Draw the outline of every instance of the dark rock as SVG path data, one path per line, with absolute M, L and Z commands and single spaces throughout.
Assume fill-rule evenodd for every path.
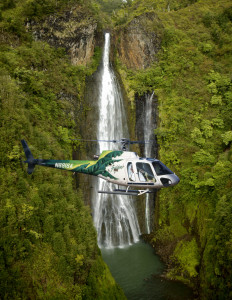
M 94 53 L 94 48 L 98 43 L 99 39 L 97 29 L 97 24 L 96 20 L 78 7 L 77 7 L 58 15 L 52 15 L 47 18 L 41 22 L 37 23 L 34 21 L 29 22 L 27 25 L 28 30 L 32 31 L 33 36 L 35 40 L 43 40 L 56 48 L 63 47 L 69 55 L 71 59 L 72 64 L 77 65 L 85 65 L 90 62 L 91 58 Z
M 124 29 L 120 31 L 117 45 L 117 49 L 120 60 L 129 68 L 138 69 L 144 69 L 148 67 L 156 58 L 157 53 L 160 49 L 161 40 L 158 34 L 153 30 L 149 30 L 148 25 L 154 21 L 158 17 L 153 13 L 147 13 L 137 17 L 132 20 Z

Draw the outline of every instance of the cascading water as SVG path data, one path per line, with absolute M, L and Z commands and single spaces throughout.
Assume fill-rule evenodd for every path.
M 93 176 L 93 183 L 94 190 L 92 196 L 93 219 L 98 235 L 98 244 L 101 248 L 102 255 L 116 281 L 123 289 L 128 299 L 172 299 L 174 294 L 176 299 L 192 299 L 184 289 L 173 288 L 171 284 L 177 284 L 170 281 L 166 281 L 160 276 L 164 268 L 158 258 L 154 253 L 154 249 L 141 241 L 135 244 L 139 240 L 140 230 L 134 205 L 135 198 L 131 198 L 127 196 L 98 194 L 97 190 L 112 190 L 113 186 Z M 128 130 L 126 124 L 126 115 L 124 110 L 122 97 L 119 86 L 113 72 L 110 68 L 109 62 L 110 36 L 106 33 L 105 40 L 105 46 L 101 73 L 97 72 L 91 85 L 89 97 L 88 99 L 92 99 L 93 105 L 98 102 L 98 114 L 97 109 L 94 118 L 98 119 L 97 138 L 102 140 L 113 139 L 129 138 Z M 144 139 L 153 139 L 152 132 L 152 128 L 155 128 L 154 119 L 154 115 L 151 116 L 151 110 L 154 112 L 155 103 L 153 94 L 147 102 L 147 107 L 143 107 L 140 111 L 142 117 L 139 126 L 140 130 L 144 133 Z M 98 148 L 98 155 L 103 150 L 111 150 L 116 148 L 115 144 L 99 143 Z M 144 154 L 148 156 L 155 151 L 155 145 L 149 145 Z M 149 213 L 147 213 L 147 221 L 151 229 L 151 221 Z M 148 108 L 149 103 L 153 103 L 153 109 Z M 144 119 L 148 123 L 150 119 L 154 122 L 144 124 Z M 130 244 L 134 244 L 129 247 L 122 247 Z M 152 205 L 152 198 L 149 203 Z M 140 104 L 145 104 L 141 100 Z M 144 224 L 140 224 L 142 229 Z
M 154 90 L 153 93 L 151 95 L 147 95 L 146 98 L 145 112 L 144 131 L 144 138 L 145 140 L 149 140 L 151 139 L 153 135 L 152 126 L 152 103 L 154 94 Z M 145 226 L 146 232 L 148 235 L 151 231 L 150 204 L 151 198 L 149 194 L 146 194 L 145 221 Z M 151 154 L 152 144 L 150 143 L 146 144 L 145 143 L 145 148 L 144 153 L 146 157 L 151 157 Z
M 114 186 L 100 179 L 96 183 L 94 189 L 94 195 L 92 196 L 93 216 L 94 224 L 96 228 L 98 237 L 98 245 L 101 247 L 111 248 L 112 247 L 122 247 L 133 243 L 139 241 L 140 230 L 134 205 L 132 197 L 118 195 L 98 194 L 97 190 L 112 190 Z M 110 43 L 110 33 L 105 33 L 105 42 L 103 58 L 103 63 L 101 73 L 101 77 L 99 89 L 99 118 L 97 132 L 97 139 L 102 140 L 110 140 L 114 139 L 118 140 L 122 138 L 122 137 L 129 138 L 126 116 L 123 104 L 122 96 L 119 85 L 113 72 L 110 67 L 109 59 Z M 103 142 L 98 144 L 99 154 L 104 150 L 112 150 L 116 148 L 115 144 L 105 143 Z

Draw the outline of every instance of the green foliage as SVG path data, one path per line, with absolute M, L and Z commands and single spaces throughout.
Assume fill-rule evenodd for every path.
M 230 220 L 232 211 L 231 198 L 231 193 L 227 196 L 222 196 L 218 202 L 215 213 L 215 218 L 210 231 L 206 246 L 206 250 L 204 253 L 204 269 L 205 269 L 203 281 L 203 288 L 207 289 L 207 293 L 211 299 L 226 298 L 225 295 L 231 296 L 231 291 L 230 284 L 232 273 L 231 267 L 232 263 L 231 250 L 232 250 L 231 245 L 232 231 L 231 220 Z M 214 293 L 215 290 L 217 290 L 217 294 Z
M 173 279 L 179 279 L 177 278 L 181 276 L 185 278 L 187 279 L 185 280 L 190 280 L 198 275 L 197 268 L 199 265 L 200 261 L 200 257 L 198 247 L 195 239 L 190 240 L 192 241 L 185 241 L 183 240 L 179 242 L 175 248 L 175 250 L 172 259 L 175 263 L 176 264 L 176 268 L 170 272 L 168 273 L 168 277 L 172 278 Z M 189 281 L 190 286 L 191 285 L 191 281 Z
M 30 18 L 35 17 L 41 17 L 41 16 L 53 13 L 55 10 L 56 4 L 55 0 L 40 0 L 34 1 L 36 0 L 31 0 L 29 1 L 25 1 L 23 7 L 23 14 Z
M 227 146 L 232 140 L 232 131 L 228 131 L 226 132 L 223 134 L 222 135 L 223 141 Z
M 200 150 L 193 155 L 193 162 L 197 164 L 204 165 L 212 164 L 213 166 L 213 164 L 215 161 L 215 160 L 214 156 L 205 151 L 205 150 L 202 149 Z
M 14 8 L 15 6 L 15 2 L 17 1 L 13 0 L 3 0 L 1 5 L 1 9 L 3 10 L 11 8 Z
M 117 11 L 116 15 L 114 15 L 115 20 L 114 20 L 116 25 L 125 25 L 135 17 L 145 13 L 153 11 L 157 12 L 164 11 L 170 12 L 175 10 L 175 11 L 199 1 L 200 0 L 155 0 L 157 1 L 151 0 L 127 0 L 123 5 L 121 9 L 122 10 Z M 117 0 L 113 1 L 110 2 L 116 2 Z M 104 0 L 98 0 L 102 2 Z
M 123 1 L 121 0 L 97 0 L 98 4 L 99 3 L 101 8 L 104 12 L 111 13 L 114 11 L 119 9 L 123 5 Z

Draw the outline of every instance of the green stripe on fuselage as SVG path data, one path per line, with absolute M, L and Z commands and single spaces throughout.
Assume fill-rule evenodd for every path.
M 97 161 L 83 160 L 84 161 L 78 160 L 38 160 L 38 164 L 42 166 L 52 167 L 55 168 L 72 171 L 96 176 L 101 175 L 105 177 L 108 177 L 112 179 L 117 179 L 109 173 L 106 169 L 106 167 L 112 163 L 121 160 L 117 160 L 113 159 L 122 155 L 123 151 L 103 151 L 101 155 Z

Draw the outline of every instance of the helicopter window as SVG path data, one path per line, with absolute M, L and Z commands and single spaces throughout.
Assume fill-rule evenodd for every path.
M 173 174 L 174 173 L 165 166 L 165 165 L 158 161 L 154 161 L 153 163 L 152 161 L 153 168 L 154 166 L 155 171 L 158 176 L 161 175 Z
M 128 177 L 130 181 L 135 181 L 135 174 L 132 163 L 130 161 L 127 165 Z
M 139 180 L 144 182 L 151 181 L 155 182 L 156 181 L 154 177 L 154 175 L 152 171 L 151 166 L 147 163 L 136 163 L 137 170 L 138 172 Z

